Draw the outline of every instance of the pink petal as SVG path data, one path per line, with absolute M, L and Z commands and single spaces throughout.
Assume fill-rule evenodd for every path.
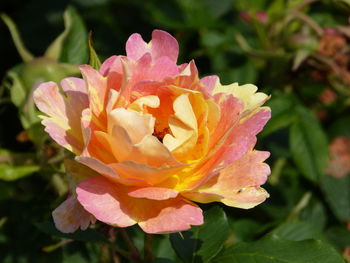
M 203 225 L 203 219 L 202 210 L 196 205 L 181 198 L 175 198 L 162 201 L 158 201 L 153 207 L 151 202 L 148 206 L 148 209 L 154 209 L 152 215 L 153 216 L 148 215 L 138 224 L 146 233 L 157 234 L 177 232 L 184 231 L 190 229 L 191 225 Z
M 196 205 L 185 200 L 180 197 L 163 200 L 152 200 L 141 198 L 133 198 L 127 195 L 127 191 L 125 187 L 118 185 L 112 183 L 103 177 L 93 177 L 87 179 L 78 185 L 77 191 L 78 199 L 85 209 L 94 215 L 98 220 L 114 226 L 125 227 L 138 223 L 143 230 L 148 233 L 165 233 L 182 231 L 189 229 L 191 225 L 199 225 L 203 223 L 203 218 L 201 209 Z
M 57 85 L 53 82 L 42 83 L 34 92 L 34 100 L 39 110 L 48 115 L 50 117 L 43 117 L 43 124 L 46 128 L 45 129 L 56 142 L 62 146 L 78 154 L 83 150 L 84 146 L 80 120 L 83 110 L 88 107 L 89 103 L 83 80 L 76 78 L 67 78 L 62 80 L 61 84 L 66 96 L 64 96 L 60 93 Z
M 177 40 L 168 33 L 164 31 L 158 30 L 154 30 L 152 33 L 152 40 L 148 43 L 144 42 L 144 41 L 140 35 L 136 33 L 130 36 L 126 44 L 126 52 L 128 57 L 136 61 L 140 59 L 145 53 L 150 53 L 154 61 L 161 57 L 165 56 L 169 57 L 172 61 L 176 62 L 177 60 L 179 47 L 178 46 Z
M 206 91 L 210 94 L 211 94 L 213 90 L 219 81 L 219 80 L 218 76 L 214 75 L 210 76 L 208 76 L 201 79 L 200 81 L 204 84 Z
M 95 223 L 95 217 L 85 210 L 80 204 L 75 197 L 71 197 L 66 200 L 52 212 L 52 214 L 56 228 L 60 231 L 64 233 L 70 233 L 74 232 L 79 228 L 85 231 L 91 223 Z
M 77 198 L 82 206 L 89 212 L 94 215 L 97 219 L 103 222 L 114 226 L 123 227 L 134 225 L 137 222 L 129 216 L 125 210 L 123 200 L 128 201 L 127 197 L 124 192 L 118 191 L 118 185 L 114 184 L 101 176 L 89 178 L 81 182 L 78 186 L 76 190 Z
M 100 74 L 104 75 L 102 76 L 107 76 L 111 68 L 115 62 L 117 59 L 118 61 L 118 56 L 114 56 L 116 55 L 112 56 L 105 60 L 102 64 L 99 70 Z
M 160 81 L 168 77 L 173 77 L 180 73 L 179 72 L 178 68 L 175 62 L 169 59 L 169 57 L 161 57 L 155 61 L 152 61 L 149 53 L 147 53 L 136 63 L 130 63 L 130 68 L 132 77 L 129 83 L 131 89 L 137 82 L 144 81 Z
M 258 187 L 266 182 L 267 177 L 270 173 L 270 169 L 268 165 L 262 162 L 269 156 L 269 152 L 253 151 L 248 152 L 239 159 L 233 162 L 228 166 L 220 171 L 219 173 L 197 189 L 183 194 L 183 195 L 192 200 L 205 203 L 208 202 L 219 201 L 231 206 L 245 208 L 250 208 L 264 201 L 269 196 L 264 189 Z
M 128 195 L 132 197 L 139 198 L 144 198 L 156 200 L 165 200 L 170 198 L 174 198 L 179 194 L 176 190 L 158 187 L 135 187 L 137 188 L 132 188 L 128 191 Z
M 269 108 L 261 108 L 258 112 L 246 118 L 235 128 L 227 139 L 224 147 L 226 147 L 226 153 L 223 154 L 230 158 L 225 158 L 225 162 L 229 163 L 240 158 L 246 151 L 254 146 L 256 142 L 256 136 L 263 128 L 271 116 L 271 112 Z

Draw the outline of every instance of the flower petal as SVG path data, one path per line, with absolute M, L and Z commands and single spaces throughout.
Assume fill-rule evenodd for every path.
M 176 190 L 158 187 L 136 187 L 128 190 L 128 195 L 132 197 L 139 198 L 145 198 L 155 200 L 165 200 L 170 198 L 174 198 L 179 194 Z
M 129 178 L 121 178 L 117 172 L 110 166 L 112 165 L 107 165 L 103 163 L 97 159 L 89 157 L 76 157 L 75 160 L 85 165 L 95 171 L 104 176 L 110 180 L 116 183 L 121 183 L 127 185 L 136 185 L 143 186 L 148 184 L 141 178 L 139 179 Z
M 228 95 L 232 95 L 237 98 L 239 98 L 244 104 L 244 111 L 251 111 L 262 105 L 268 98 L 269 97 L 265 94 L 260 92 L 256 92 L 258 88 L 254 85 L 250 84 L 241 85 L 241 87 L 238 83 L 234 83 L 229 85 L 222 85 L 218 82 L 215 88 L 213 89 L 212 94 L 214 95 L 219 93 L 223 93 Z
M 45 129 L 56 142 L 67 149 L 77 154 L 81 153 L 84 147 L 82 132 L 80 122 L 81 115 L 83 110 L 88 107 L 89 103 L 83 80 L 76 78 L 69 78 L 62 80 L 61 84 L 66 96 L 65 98 L 59 91 L 57 84 L 53 82 L 42 83 L 34 92 L 34 101 L 39 109 L 50 117 L 42 116 L 43 121 L 42 122 L 45 127 Z
M 139 225 L 145 232 L 153 234 L 157 234 L 177 232 L 188 230 L 192 225 L 203 225 L 203 219 L 202 210 L 196 205 L 182 198 L 176 198 L 155 202 L 150 201 L 143 210 L 144 215 L 141 218 Z M 151 213 L 148 211 L 152 211 Z
M 125 161 L 123 162 L 110 164 L 109 166 L 113 168 L 122 178 L 139 181 L 143 180 L 149 185 L 155 185 L 160 183 L 164 181 L 172 175 L 179 171 L 185 167 L 185 165 L 181 165 L 166 167 L 154 167 L 143 164 L 137 163 L 133 161 Z
M 77 198 L 82 206 L 99 220 L 110 225 L 121 227 L 125 227 L 133 225 L 137 222 L 129 216 L 122 205 L 127 204 L 128 198 L 124 191 L 119 191 L 118 185 L 114 184 L 110 181 L 101 176 L 89 178 L 81 182 L 78 186 L 76 190 Z
M 136 33 L 131 35 L 127 41 L 126 45 L 126 49 L 127 57 L 132 59 L 136 61 L 140 59 L 145 53 L 150 53 L 152 56 L 152 60 L 156 60 L 161 57 L 166 56 L 175 62 L 177 61 L 179 47 L 178 46 L 177 40 L 168 33 L 164 31 L 158 30 L 154 30 L 152 33 L 152 40 L 148 43 L 144 42 L 144 41 L 140 35 Z
M 60 231 L 64 233 L 70 233 L 75 232 L 79 228 L 82 230 L 86 230 L 91 223 L 95 223 L 95 217 L 84 209 L 75 197 L 71 197 L 66 200 L 52 212 L 52 214 L 56 228 Z
M 102 125 L 105 123 L 104 114 L 105 106 L 107 103 L 109 92 L 107 85 L 107 79 L 96 70 L 91 67 L 92 66 L 87 65 L 83 65 L 79 67 L 86 84 L 88 90 L 90 106 L 93 114 L 97 117 L 100 124 Z
M 195 146 L 198 138 L 198 131 L 197 120 L 192 108 L 192 106 L 189 100 L 189 94 L 183 94 L 175 99 L 173 106 L 175 114 L 169 118 L 169 126 L 171 130 L 173 135 L 166 134 L 163 139 L 163 144 L 172 152 L 175 157 L 179 159 L 191 149 Z
M 127 110 L 123 108 L 117 108 L 110 112 L 108 116 L 108 134 L 112 134 L 114 126 L 122 127 L 127 133 L 131 140 L 133 144 L 139 143 L 146 135 L 150 135 L 153 133 L 155 120 L 150 114 L 141 114 L 137 112 Z
M 185 200 L 180 197 L 163 200 L 152 200 L 141 198 L 133 198 L 127 195 L 127 189 L 123 186 L 114 184 L 102 177 L 91 177 L 80 183 L 77 189 L 78 200 L 86 210 L 93 214 L 98 220 L 114 226 L 125 227 L 138 223 L 143 230 L 148 233 L 165 233 L 183 231 L 189 229 L 191 225 L 199 225 L 203 223 L 203 218 L 201 209 L 196 205 Z
M 251 208 L 264 201 L 269 196 L 264 189 L 258 187 L 266 182 L 267 177 L 270 173 L 270 169 L 268 165 L 262 162 L 269 156 L 269 152 L 253 151 L 255 150 L 247 152 L 243 157 L 233 162 L 228 166 L 220 171 L 219 174 L 213 177 L 207 182 L 196 190 L 191 191 L 187 193 L 183 193 L 183 195 L 192 200 L 205 203 L 208 202 L 219 201 L 231 206 L 243 208 Z

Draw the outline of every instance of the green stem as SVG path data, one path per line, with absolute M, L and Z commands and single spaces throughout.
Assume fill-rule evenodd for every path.
M 300 200 L 292 210 L 286 221 L 293 221 L 298 219 L 300 213 L 308 204 L 312 196 L 312 193 L 310 192 L 306 192 L 302 197 Z

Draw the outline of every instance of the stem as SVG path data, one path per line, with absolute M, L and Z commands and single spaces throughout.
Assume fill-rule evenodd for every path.
M 122 237 L 126 243 L 131 253 L 131 257 L 134 261 L 142 263 L 140 262 L 142 262 L 139 250 L 137 248 L 132 241 L 125 229 L 121 228 L 118 229 L 118 230 L 122 236 Z
M 295 15 L 294 16 L 298 18 L 307 24 L 320 36 L 322 36 L 324 31 L 323 31 L 322 27 L 321 27 L 312 19 L 308 16 L 298 11 L 291 12 Z
M 297 219 L 298 219 L 300 213 L 308 204 L 311 198 L 312 194 L 311 192 L 306 192 L 302 197 L 300 200 L 292 210 L 286 221 L 293 221 Z
M 150 262 L 152 262 L 153 258 L 154 258 L 152 250 L 153 241 L 152 243 L 153 236 L 149 234 L 145 233 L 144 240 L 144 261 L 145 263 Z
M 303 2 L 296 6 L 293 10 L 294 11 L 298 11 L 311 4 L 320 0 L 307 0 Z

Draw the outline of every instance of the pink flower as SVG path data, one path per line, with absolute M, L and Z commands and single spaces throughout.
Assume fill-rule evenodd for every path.
M 182 231 L 203 223 L 202 211 L 195 203 L 221 202 L 229 206 L 249 209 L 264 201 L 269 195 L 259 186 L 264 184 L 270 172 L 269 166 L 263 162 L 269 156 L 268 152 L 254 150 L 256 137 L 270 117 L 270 108 L 260 106 L 268 99 L 264 93 L 256 93 L 257 88 L 250 84 L 240 86 L 236 83 L 225 86 L 220 84 L 217 76 L 211 76 L 200 79 L 194 60 L 187 64 L 177 65 L 178 42 L 165 31 L 155 30 L 149 43 L 145 43 L 139 34 L 132 34 L 126 44 L 126 56 L 113 56 L 106 60 L 98 71 L 85 64 L 80 67 L 83 78 L 65 78 L 61 83 L 63 95 L 55 82 L 42 83 L 35 91 L 34 98 L 36 105 L 46 116 L 41 116 L 45 129 L 55 141 L 76 155 L 75 161 L 67 162 L 66 167 L 71 177 L 72 196 L 53 212 L 56 227 L 63 232 L 71 232 L 80 227 L 84 229 L 96 219 L 112 226 L 125 227 L 137 224 L 147 233 L 164 233 Z

